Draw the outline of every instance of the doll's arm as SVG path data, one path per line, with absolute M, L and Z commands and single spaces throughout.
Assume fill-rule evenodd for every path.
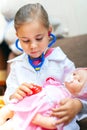
M 13 120 L 9 121 L 11 122 L 7 121 L 2 125 L 0 125 L 0 130 L 14 130 L 14 125 L 12 121 Z
M 40 114 L 35 114 L 37 115 L 33 118 L 32 123 L 39 126 L 44 128 L 52 130 L 50 129 L 56 129 L 56 125 L 55 124 L 56 118 L 54 117 L 44 116 Z
M 8 105 L 5 105 L 4 107 L 0 109 L 0 125 L 4 124 L 8 118 L 9 119 L 12 118 L 14 114 L 14 112 L 9 109 Z

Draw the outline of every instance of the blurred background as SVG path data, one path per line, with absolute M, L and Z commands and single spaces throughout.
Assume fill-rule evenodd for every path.
M 58 19 L 59 19 L 60 22 L 64 31 L 64 33 L 67 33 L 69 37 L 70 36 L 74 36 L 82 34 L 87 34 L 87 0 L 52 0 L 54 1 L 46 0 L 46 3 L 45 1 L 44 3 L 45 0 L 41 0 L 44 1 L 42 2 L 46 7 L 50 15 L 54 16 Z
M 35 1 L 42 3 L 47 10 L 49 14 L 50 15 L 57 21 L 55 22 L 59 22 L 61 25 L 63 30 L 60 30 L 60 32 L 62 32 L 66 34 L 68 34 L 68 36 L 73 36 L 83 34 L 87 34 L 87 0 L 32 0 L 30 1 L 37 2 Z

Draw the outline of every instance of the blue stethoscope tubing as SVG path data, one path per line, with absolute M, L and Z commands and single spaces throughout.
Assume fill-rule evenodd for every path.
M 43 64 L 45 59 L 44 54 L 43 52 L 41 58 L 36 58 L 32 60 L 28 54 L 28 58 L 29 62 L 33 68 L 37 71 L 41 69 L 39 68 L 41 68 Z M 54 34 L 50 33 L 50 37 L 52 37 L 52 41 L 48 44 L 48 48 L 50 48 L 56 41 L 56 36 Z M 19 40 L 18 38 L 15 43 L 17 49 L 21 51 L 22 53 L 23 51 L 23 49 L 18 46 Z M 38 60 L 41 60 L 41 62 L 37 65 L 36 66 L 33 62 Z
M 52 40 L 48 45 L 48 49 L 49 48 L 56 42 L 56 36 L 54 34 L 50 33 L 50 35 L 53 39 Z

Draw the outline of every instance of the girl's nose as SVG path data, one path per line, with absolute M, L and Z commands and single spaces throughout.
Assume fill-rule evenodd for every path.
M 38 46 L 36 42 L 32 42 L 31 44 L 31 48 L 36 48 Z

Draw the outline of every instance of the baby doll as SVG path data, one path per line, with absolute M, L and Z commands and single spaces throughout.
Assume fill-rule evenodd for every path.
M 76 120 L 74 119 L 72 122 L 65 126 L 62 124 L 58 126 L 56 126 L 56 118 L 50 116 L 50 112 L 52 108 L 54 108 L 60 104 L 57 103 L 61 101 L 60 100 L 65 98 L 68 97 L 77 97 L 85 100 L 86 98 L 87 100 L 87 69 L 85 68 L 80 68 L 78 69 L 77 69 L 70 75 L 65 79 L 65 81 L 64 85 L 52 78 L 48 78 L 46 81 L 46 82 L 43 87 L 41 93 L 39 90 L 38 92 L 40 93 L 35 94 L 25 98 L 17 103 L 14 103 L 9 105 L 4 108 L 1 109 L 0 118 L 1 123 L 3 123 L 4 123 L 4 124 L 0 126 L 0 129 L 5 130 L 7 130 L 7 128 L 10 130 L 20 129 L 23 130 L 41 130 L 44 128 L 52 130 L 51 129 L 57 130 L 55 129 L 62 130 L 68 130 L 66 129 L 73 130 L 79 130 L 79 126 L 76 124 Z M 4 122 L 7 120 L 5 119 L 12 117 L 12 114 L 13 116 L 13 118 L 9 120 L 9 121 L 5 123 Z M 17 127 L 15 129 L 15 123 Z M 14 111 L 14 115 L 13 115 L 13 111 Z M 21 129 L 21 125 L 23 126 Z M 42 89 L 38 89 L 40 90 Z M 33 101 L 33 105 L 32 103 Z M 75 129 L 74 127 L 75 125 Z M 14 126 L 11 126 L 12 125 Z

